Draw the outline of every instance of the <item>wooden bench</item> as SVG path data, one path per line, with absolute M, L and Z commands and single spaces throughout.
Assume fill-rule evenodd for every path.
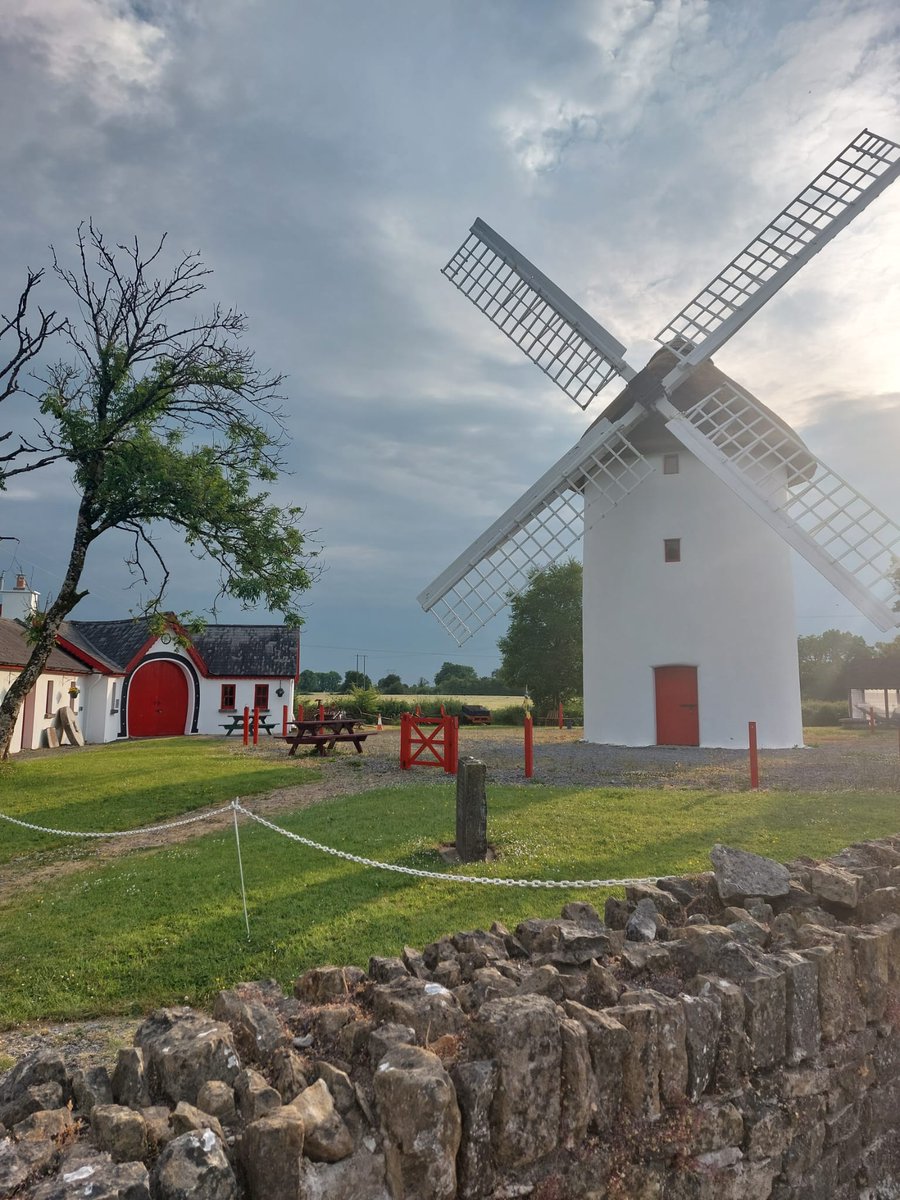
M 352 742 L 355 746 L 358 753 L 362 753 L 362 743 L 370 734 L 353 732 L 347 733 L 333 733 L 312 734 L 307 731 L 299 735 L 290 735 L 285 739 L 289 745 L 288 756 L 294 756 L 298 747 L 306 745 L 313 746 L 318 755 L 323 756 L 338 742 Z

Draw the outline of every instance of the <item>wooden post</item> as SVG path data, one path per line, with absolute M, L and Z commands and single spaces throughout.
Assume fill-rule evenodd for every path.
M 558 728 L 563 730 L 564 724 L 564 713 L 563 706 L 562 702 L 559 702 L 558 709 Z
M 442 702 L 440 705 L 440 716 L 443 718 L 447 716 L 445 706 Z
M 484 861 L 487 853 L 487 832 L 486 767 L 484 763 L 471 757 L 465 757 L 459 760 L 456 789 L 456 849 L 461 862 Z
M 759 786 L 758 754 L 757 741 L 757 725 L 755 721 L 749 722 L 749 750 L 750 772 L 750 784 L 751 790 L 758 790 Z
M 870 731 L 874 732 L 876 728 L 876 720 L 875 716 L 874 707 L 870 705 L 868 712 L 868 719 Z
M 286 737 L 288 733 L 288 706 L 283 704 L 282 737 Z
M 452 717 L 443 717 L 444 748 L 444 769 L 446 774 L 456 774 L 458 765 L 458 718 Z
M 411 714 L 404 712 L 401 715 L 400 760 L 401 769 L 408 770 L 411 765 L 410 761 L 411 739 Z
M 249 742 L 249 710 L 248 706 L 244 706 L 243 713 L 243 743 L 246 747 Z
M 259 728 L 259 710 L 258 706 L 254 706 L 253 711 L 253 734 L 252 739 L 254 747 L 258 744 Z
M 526 713 L 524 721 L 524 748 L 525 770 L 525 777 L 530 779 L 533 775 L 533 721 L 530 713 Z

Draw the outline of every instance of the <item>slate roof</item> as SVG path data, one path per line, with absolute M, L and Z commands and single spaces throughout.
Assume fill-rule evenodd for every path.
M 205 663 L 210 674 L 220 676 L 273 676 L 293 678 L 297 671 L 299 642 L 299 631 L 281 626 L 209 625 L 203 633 L 193 639 L 195 648 Z
M 209 625 L 204 632 L 193 639 L 193 647 L 205 664 L 210 675 L 242 677 L 274 677 L 293 678 L 297 672 L 299 632 L 282 626 L 229 625 Z M 63 637 L 109 665 L 111 670 L 122 671 L 151 636 L 147 620 L 141 618 L 115 621 L 71 621 L 61 631 Z
M 114 621 L 68 621 L 61 630 L 61 634 L 75 645 L 80 645 L 95 657 L 109 664 L 113 671 L 122 671 L 128 663 L 147 641 L 150 635 L 147 619 L 138 618 Z
M 31 650 L 25 636 L 25 630 L 20 622 L 0 617 L 0 666 L 22 667 L 27 663 Z M 45 672 L 55 672 L 69 674 L 90 672 L 90 668 L 67 652 L 56 646 L 51 652 L 45 666 Z

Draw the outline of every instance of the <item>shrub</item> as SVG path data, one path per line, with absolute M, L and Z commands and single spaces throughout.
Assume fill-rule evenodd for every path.
M 807 701 L 802 706 L 802 722 L 804 726 L 838 726 L 842 718 L 846 718 L 848 714 L 848 707 L 846 701 Z

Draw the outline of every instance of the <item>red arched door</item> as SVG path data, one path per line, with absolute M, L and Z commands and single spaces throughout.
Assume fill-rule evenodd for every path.
M 657 745 L 699 746 L 699 724 L 697 670 L 696 666 L 678 666 L 655 667 Z
M 177 665 L 169 661 L 158 660 L 147 663 L 136 671 L 129 685 L 128 702 L 128 730 L 131 737 L 178 735 L 185 733 L 188 703 L 188 686 L 185 674 Z

